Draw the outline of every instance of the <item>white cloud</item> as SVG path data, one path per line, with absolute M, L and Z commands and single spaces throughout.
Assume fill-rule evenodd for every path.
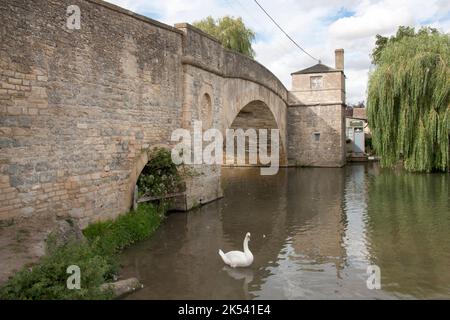
M 345 17 L 336 21 L 329 26 L 328 35 L 328 41 L 332 46 L 345 48 L 347 54 L 346 58 L 347 74 L 347 92 L 349 101 L 354 102 L 365 99 L 366 90 L 370 60 L 369 56 L 373 49 L 376 34 L 389 35 L 394 34 L 400 25 L 405 25 L 419 27 L 422 25 L 432 25 L 439 28 L 443 31 L 448 31 L 450 7 L 449 1 L 435 0 L 430 0 L 425 3 L 420 0 L 391 0 L 371 1 L 365 0 L 358 3 L 353 9 L 355 13 L 352 17 Z
M 366 0 L 318 0 L 312 1 L 282 0 L 276 1 L 258 0 L 264 7 L 295 40 L 314 56 L 319 58 L 326 64 L 334 67 L 334 48 L 344 48 L 346 52 L 347 101 L 351 103 L 365 100 L 367 82 L 370 65 L 370 54 L 373 48 L 376 34 L 390 35 L 395 33 L 399 25 L 421 26 L 425 24 L 434 26 L 446 32 L 450 32 L 450 1 L 446 0 Z M 290 89 L 290 73 L 314 65 L 315 61 L 302 53 L 278 30 L 252 0 L 213 0 L 209 1 L 197 0 L 107 0 L 110 2 L 171 25 L 180 22 L 191 22 L 208 16 L 219 17 L 225 15 L 241 16 L 246 24 L 257 32 L 257 40 L 254 44 L 256 59 L 273 72 Z

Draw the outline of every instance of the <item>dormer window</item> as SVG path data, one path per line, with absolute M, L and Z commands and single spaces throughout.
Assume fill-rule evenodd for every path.
M 321 76 L 312 76 L 310 79 L 311 90 L 312 89 L 321 89 L 323 85 L 323 77 Z

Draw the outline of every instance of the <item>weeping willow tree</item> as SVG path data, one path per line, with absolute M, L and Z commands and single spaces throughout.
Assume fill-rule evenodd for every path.
M 374 148 L 381 157 L 381 163 L 383 167 L 392 167 L 401 159 L 406 170 L 418 172 L 447 171 L 449 163 L 450 94 L 450 39 L 449 34 L 430 33 L 423 32 L 413 36 L 403 38 L 399 41 L 388 43 L 379 56 L 375 70 L 370 74 L 368 93 L 368 119 L 372 132 Z
M 255 53 L 252 47 L 252 43 L 256 36 L 255 32 L 246 26 L 241 17 L 237 18 L 226 16 L 218 19 L 214 19 L 210 16 L 200 21 L 194 22 L 193 25 L 198 28 L 219 40 L 223 46 L 241 53 L 251 58 L 254 58 Z

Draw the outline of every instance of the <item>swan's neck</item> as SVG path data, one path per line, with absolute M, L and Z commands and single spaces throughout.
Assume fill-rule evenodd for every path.
M 244 239 L 243 247 L 244 249 L 244 253 L 247 254 L 251 254 L 251 253 L 248 246 L 248 239 L 246 239 L 248 238 Z

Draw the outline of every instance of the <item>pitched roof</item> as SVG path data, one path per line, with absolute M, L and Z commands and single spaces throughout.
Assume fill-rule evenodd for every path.
M 367 119 L 367 117 L 366 108 L 353 108 L 353 118 L 360 119 L 368 120 Z
M 311 67 L 292 73 L 291 75 L 299 74 L 303 74 L 322 73 L 339 72 L 343 72 L 342 70 L 338 70 L 327 66 L 321 63 L 319 63 Z

